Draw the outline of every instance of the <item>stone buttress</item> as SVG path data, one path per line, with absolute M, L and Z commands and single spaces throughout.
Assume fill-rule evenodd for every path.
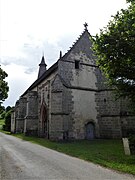
M 15 112 L 16 116 L 14 116 L 15 118 L 16 123 L 15 124 L 16 131 L 17 133 L 24 132 L 24 120 L 26 113 L 26 107 L 27 99 L 24 97 L 20 97 L 20 98 L 17 102 L 15 108 Z
M 29 91 L 27 94 L 27 104 L 26 113 L 24 127 L 24 133 L 27 135 L 37 135 L 38 133 L 38 99 L 37 92 L 35 91 Z

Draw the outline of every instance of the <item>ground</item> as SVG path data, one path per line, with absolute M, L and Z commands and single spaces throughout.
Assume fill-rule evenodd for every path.
M 82 180 L 104 180 L 106 179 L 111 180 L 115 179 L 116 180 L 125 180 L 123 179 L 130 180 L 135 178 L 131 175 L 121 174 L 119 173 L 88 162 L 75 158 L 69 156 L 41 146 L 27 142 L 18 138 L 0 133 L 0 162 L 1 180 L 38 180 L 47 180 L 51 179 L 56 180 L 73 180 L 77 179 Z

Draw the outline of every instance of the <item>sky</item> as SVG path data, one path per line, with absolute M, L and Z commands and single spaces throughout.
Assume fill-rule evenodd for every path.
M 54 63 L 58 60 L 60 50 L 64 56 L 67 51 L 77 39 L 84 29 L 83 23 L 88 22 L 88 30 L 91 35 L 95 35 L 100 32 L 103 27 L 107 26 L 108 22 L 111 18 L 111 15 L 115 15 L 120 9 L 127 7 L 126 0 L 0 0 L 0 64 L 2 69 L 7 72 L 8 76 L 6 80 L 9 86 L 9 95 L 7 100 L 2 104 L 5 106 L 14 106 L 16 102 L 26 89 L 37 79 L 39 64 L 41 60 L 43 54 L 44 54 L 46 63 L 48 68 Z

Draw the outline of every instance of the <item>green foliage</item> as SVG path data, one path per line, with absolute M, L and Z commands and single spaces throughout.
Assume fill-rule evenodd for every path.
M 8 111 L 5 115 L 5 123 L 4 130 L 6 131 L 10 131 L 11 129 L 11 111 Z
M 0 106 L 0 114 L 4 112 L 2 111 L 5 111 L 5 107 L 4 106 Z
M 128 138 L 130 142 L 134 144 L 135 147 L 135 135 L 130 135 L 129 138 Z
M 8 76 L 6 72 L 1 69 L 1 66 L 0 69 L 0 106 L 2 102 L 8 97 L 8 93 L 9 89 L 7 82 L 5 80 L 6 77 Z
M 135 0 L 126 0 L 128 4 L 129 3 L 132 2 L 130 3 L 135 3 Z
M 12 130 L 11 129 L 11 117 L 12 107 L 8 106 L 5 110 L 6 111 L 2 111 L 4 112 L 0 114 L 0 119 L 4 120 L 3 130 L 8 131 Z
M 0 130 L 3 129 L 3 125 L 5 124 L 5 121 L 1 119 L 0 120 Z
M 120 96 L 128 97 L 128 98 L 132 100 L 132 102 L 135 102 L 135 4 L 133 0 L 129 2 L 132 2 L 127 9 L 123 10 L 123 9 L 117 13 L 104 29 L 100 31 L 100 34 L 93 38 L 93 46 L 95 51 L 98 58 L 98 64 L 108 79 L 110 85 L 112 85 L 116 88 L 119 95 Z
M 5 116 L 6 112 L 4 110 L 0 115 L 0 119 L 5 120 Z
M 11 110 L 13 108 L 11 106 L 7 106 L 5 110 L 7 112 Z

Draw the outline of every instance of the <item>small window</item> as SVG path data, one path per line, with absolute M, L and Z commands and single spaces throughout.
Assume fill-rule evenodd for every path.
M 75 60 L 75 69 L 79 69 L 79 61 L 77 60 Z

